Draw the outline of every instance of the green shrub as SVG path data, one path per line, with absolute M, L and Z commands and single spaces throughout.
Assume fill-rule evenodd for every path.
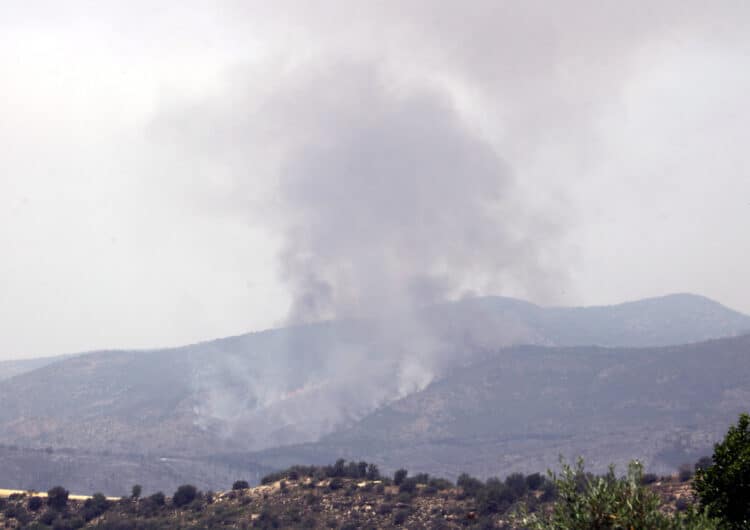
M 166 500 L 164 492 L 159 491 L 148 497 L 148 498 L 151 503 L 155 506 L 159 507 L 165 505 Z
M 523 525 L 538 530 L 609 530 L 632 529 L 667 530 L 716 530 L 716 522 L 703 515 L 690 510 L 685 514 L 669 516 L 659 510 L 660 501 L 657 495 L 642 485 L 642 465 L 636 461 L 629 463 L 627 477 L 617 478 L 612 465 L 606 475 L 598 477 L 585 473 L 583 462 L 580 458 L 574 468 L 561 461 L 562 470 L 560 475 L 550 474 L 557 490 L 558 498 L 549 514 L 541 515 L 523 516 Z
M 517 498 L 512 490 L 497 478 L 491 478 L 486 481 L 484 486 L 478 493 L 476 497 L 477 501 L 477 507 L 481 515 L 488 515 L 502 513 L 506 511 Z
M 35 512 L 39 510 L 43 505 L 43 499 L 37 496 L 33 496 L 29 498 L 28 503 L 28 509 Z
M 400 482 L 399 487 L 399 493 L 405 493 L 412 494 L 416 492 L 417 488 L 418 481 L 416 477 L 410 477 L 412 478 L 407 478 Z
M 431 477 L 428 483 L 428 486 L 437 490 L 440 491 L 452 488 L 453 484 L 448 480 L 446 479 Z
M 52 508 L 57 510 L 61 510 L 65 508 L 68 501 L 69 491 L 60 486 L 56 486 L 48 491 L 47 504 Z
M 81 512 L 84 519 L 88 522 L 106 512 L 111 507 L 111 503 L 102 493 L 97 493 L 85 501 Z
M 380 474 L 379 469 L 377 465 L 371 463 L 367 466 L 366 477 L 369 480 L 376 480 L 380 479 Z
M 413 477 L 417 484 L 421 484 L 425 485 L 429 483 L 430 478 L 429 474 L 425 473 L 419 473 Z
M 480 480 L 470 476 L 466 473 L 462 473 L 457 480 L 457 486 L 462 489 L 465 495 L 471 497 L 475 497 L 484 486 L 484 485 Z
M 741 414 L 737 424 L 730 427 L 723 441 L 715 445 L 711 466 L 699 470 L 693 485 L 702 506 L 706 508 L 709 514 L 722 520 L 724 527 L 734 530 L 750 528 L 750 414 Z
M 520 473 L 514 473 L 507 476 L 505 480 L 505 485 L 511 494 L 514 500 L 519 499 L 525 495 L 528 489 L 525 476 Z
M 7 506 L 4 512 L 4 516 L 9 519 L 15 519 L 22 524 L 28 523 L 29 517 L 28 512 L 20 505 L 15 504 Z
M 243 480 L 238 480 L 234 482 L 232 486 L 232 490 L 244 490 L 249 488 L 249 484 L 247 481 Z
M 526 483 L 528 490 L 535 491 L 540 489 L 544 481 L 544 477 L 539 473 L 534 473 L 526 476 Z
M 197 497 L 198 493 L 197 489 L 195 486 L 188 484 L 179 487 L 174 494 L 172 500 L 172 504 L 177 507 L 185 506 L 193 501 Z
M 549 480 L 545 480 L 542 485 L 542 496 L 538 499 L 542 502 L 550 502 L 554 500 L 557 496 L 557 488 L 555 482 Z

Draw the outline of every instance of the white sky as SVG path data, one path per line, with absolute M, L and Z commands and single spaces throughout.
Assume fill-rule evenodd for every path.
M 264 133 L 286 119 L 285 136 L 294 136 L 295 117 L 257 111 L 301 73 L 346 62 L 383 65 L 398 87 L 436 87 L 448 94 L 467 127 L 483 138 L 510 166 L 524 204 L 560 235 L 541 251 L 560 273 L 559 292 L 534 300 L 541 303 L 604 304 L 680 291 L 696 292 L 750 313 L 750 166 L 747 147 L 750 134 L 750 13 L 745 2 L 603 2 L 575 1 L 567 11 L 552 2 L 279 2 L 16 2 L 0 2 L 0 360 L 104 348 L 169 346 L 275 326 L 284 320 L 291 302 L 290 288 L 280 275 L 277 257 L 286 237 L 273 217 L 277 196 L 275 171 L 287 147 Z M 485 294 L 523 295 L 531 292 L 508 284 Z M 296 97 L 318 101 L 303 86 Z

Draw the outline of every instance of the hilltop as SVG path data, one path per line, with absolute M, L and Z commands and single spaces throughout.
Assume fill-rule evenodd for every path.
M 380 476 L 376 467 L 363 463 L 345 463 L 341 461 L 332 466 L 318 467 L 300 466 L 266 477 L 262 486 L 250 488 L 239 480 L 230 492 L 202 492 L 189 485 L 181 486 L 170 499 L 159 493 L 144 498 L 130 497 L 113 502 L 98 494 L 86 500 L 70 500 L 57 507 L 47 506 L 47 499 L 34 500 L 35 494 L 15 494 L 7 500 L 0 499 L 0 523 L 7 528 L 93 528 L 120 530 L 135 528 L 162 529 L 273 528 L 298 528 L 379 529 L 400 527 L 425 529 L 492 528 L 517 528 L 513 515 L 522 504 L 532 513 L 548 510 L 555 497 L 555 484 L 537 473 L 527 476 L 516 474 L 501 480 L 482 482 L 466 475 L 456 484 L 426 475 L 409 476 L 405 470 L 393 478 Z M 672 477 L 664 477 L 648 486 L 661 497 L 661 510 L 667 513 L 684 510 L 695 501 L 689 484 Z

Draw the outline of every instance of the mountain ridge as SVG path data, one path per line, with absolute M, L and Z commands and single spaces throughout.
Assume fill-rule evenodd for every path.
M 148 458 L 173 457 L 187 461 L 214 455 L 237 455 L 238 461 L 257 458 L 263 468 L 274 467 L 302 451 L 296 462 L 315 462 L 303 452 L 324 450 L 307 445 L 341 434 L 379 410 L 386 410 L 450 376 L 521 344 L 570 347 L 575 344 L 600 343 L 651 347 L 702 340 L 707 336 L 736 335 L 750 327 L 750 318 L 708 299 L 692 295 L 676 295 L 610 306 L 587 308 L 545 308 L 517 299 L 497 297 L 467 299 L 426 309 L 417 324 L 391 333 L 390 323 L 346 320 L 317 323 L 222 338 L 181 347 L 152 350 L 110 350 L 78 355 L 0 381 L 0 443 L 32 449 L 61 448 L 84 454 L 142 455 Z M 550 432 L 527 430 L 489 433 L 495 439 L 524 436 L 538 450 Z M 448 436 L 440 443 L 470 448 L 472 440 Z M 433 350 L 421 351 L 426 335 Z M 338 457 L 323 451 L 326 461 Z M 393 450 L 394 459 L 406 455 Z

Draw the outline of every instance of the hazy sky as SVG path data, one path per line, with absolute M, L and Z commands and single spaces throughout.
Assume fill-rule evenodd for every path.
M 0 359 L 115 347 L 167 346 L 316 318 L 360 315 L 476 293 L 518 296 L 543 304 L 604 304 L 680 291 L 697 292 L 750 313 L 750 165 L 747 145 L 750 134 L 750 3 L 743 1 L 525 1 L 155 2 L 4 2 L 0 3 Z

